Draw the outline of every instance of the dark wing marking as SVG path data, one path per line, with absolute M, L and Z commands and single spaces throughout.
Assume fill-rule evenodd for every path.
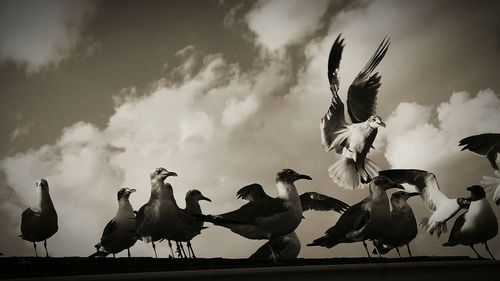
M 444 244 L 448 244 L 452 246 L 462 242 L 461 235 L 461 229 L 463 226 L 465 222 L 465 216 L 466 212 L 462 214 L 455 220 L 455 221 L 453 226 L 448 240 L 449 241 Z
M 376 114 L 376 102 L 378 90 L 381 84 L 380 82 L 381 78 L 378 73 L 370 75 L 384 57 L 388 49 L 390 43 L 388 38 L 384 38 L 376 51 L 368 62 L 354 80 L 348 91 L 347 106 L 349 115 L 353 123 L 360 123 L 366 121 L 371 116 Z
M 360 153 L 357 154 L 356 159 L 356 164 L 359 168 L 360 166 L 358 165 L 364 165 L 366 157 L 368 153 L 372 147 L 374 141 L 377 135 L 378 131 L 377 127 L 376 129 L 373 130 L 367 138 L 364 146 Z
M 103 231 L 101 239 L 101 245 L 103 245 L 107 243 L 110 239 L 110 237 L 109 235 L 113 233 L 116 229 L 116 222 L 113 220 L 112 220 L 108 222 Z
M 384 176 L 390 179 L 396 184 L 409 184 L 415 186 L 421 193 L 426 186 L 426 177 L 433 174 L 429 172 L 423 170 L 413 169 L 392 169 L 388 170 L 379 171 L 379 175 Z
M 249 201 L 253 201 L 261 199 L 272 198 L 266 194 L 263 188 L 260 184 L 254 183 L 243 187 L 239 190 L 238 190 L 236 194 L 237 198 L 238 198 Z
M 338 135 L 337 131 L 343 128 L 346 124 L 344 112 L 344 105 L 338 95 L 339 84 L 338 71 L 339 66 L 344 45 L 340 34 L 335 41 L 331 49 L 328 62 L 328 69 L 327 73 L 332 95 L 332 100 L 329 108 L 327 112 L 321 120 L 321 137 L 323 146 L 329 151 L 335 148 L 337 153 L 342 153 L 342 146 L 338 147 L 332 147 L 332 143 Z
M 148 205 L 149 204 L 144 204 L 137 212 L 136 210 L 136 214 L 135 223 L 136 229 L 141 225 L 145 217 L 145 210 Z
M 30 222 L 32 221 L 32 219 L 40 215 L 39 213 L 34 211 L 30 208 L 27 208 L 27 209 L 23 211 L 21 221 L 21 232 L 23 237 L 27 238 L 31 236 L 35 230 Z
M 465 138 L 459 141 L 459 146 L 463 146 L 462 151 L 466 149 L 479 155 L 486 156 L 489 161 L 491 165 L 495 170 L 499 170 L 498 166 L 496 163 L 497 154 L 500 153 L 500 134 L 490 133 L 486 133 L 484 134 L 476 135 Z
M 238 209 L 234 211 L 219 215 L 221 218 L 239 222 L 243 224 L 255 224 L 257 219 L 271 216 L 281 212 L 284 212 L 288 210 L 288 208 L 283 199 L 277 198 L 269 198 L 267 199 L 263 199 L 252 201 L 244 205 Z
M 349 205 L 338 199 L 314 192 L 307 192 L 300 195 L 300 199 L 302 206 L 303 211 L 311 210 L 322 211 L 331 211 L 329 210 L 335 211 L 341 213 L 345 212 L 349 207 Z

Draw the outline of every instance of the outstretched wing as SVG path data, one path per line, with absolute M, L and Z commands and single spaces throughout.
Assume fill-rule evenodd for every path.
M 328 69 L 327 73 L 331 91 L 332 93 L 332 100 L 329 108 L 327 112 L 321 120 L 320 127 L 321 125 L 321 133 L 322 143 L 326 150 L 329 151 L 335 149 L 337 153 L 342 153 L 342 146 L 332 146 L 333 141 L 337 138 L 339 129 L 344 128 L 346 124 L 344 112 L 344 105 L 338 95 L 339 83 L 338 70 L 344 45 L 340 34 L 335 41 L 331 49 L 328 62 Z
M 491 165 L 495 170 L 500 170 L 496 162 L 497 154 L 500 153 L 500 134 L 492 133 L 486 133 L 484 134 L 476 135 L 465 138 L 459 141 L 459 146 L 463 146 L 462 151 L 466 149 L 479 155 L 486 156 L 489 161 Z
M 283 199 L 277 198 L 272 198 L 270 197 L 266 199 L 261 199 L 249 202 L 238 209 L 227 213 L 216 216 L 223 219 L 227 221 L 231 221 L 236 222 L 239 224 L 255 224 L 258 220 L 277 215 L 278 214 L 287 211 L 289 207 Z
M 322 211 L 334 211 L 340 213 L 345 212 L 350 206 L 342 201 L 335 198 L 324 195 L 319 193 L 313 192 L 307 192 L 300 195 L 300 199 L 302 206 L 303 211 L 311 210 Z
M 376 102 L 378 90 L 381 84 L 380 82 L 381 76 L 377 73 L 370 75 L 384 57 L 388 49 L 390 43 L 388 38 L 384 38 L 376 51 L 368 62 L 354 80 L 350 87 L 349 86 L 347 101 L 348 113 L 353 123 L 360 123 L 366 121 L 371 116 L 376 114 Z
M 238 198 L 249 201 L 253 201 L 261 199 L 272 198 L 266 194 L 263 188 L 260 184 L 254 183 L 243 187 L 239 190 L 238 190 L 236 194 L 237 198 Z

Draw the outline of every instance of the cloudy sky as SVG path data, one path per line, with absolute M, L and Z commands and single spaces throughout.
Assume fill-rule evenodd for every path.
M 327 176 L 327 167 L 337 159 L 335 154 L 325 152 L 320 143 L 319 121 L 328 107 L 330 99 L 326 70 L 328 52 L 336 36 L 342 32 L 346 44 L 340 69 L 341 97 L 345 98 L 347 88 L 386 34 L 391 38 L 391 46 L 379 69 L 383 79 L 378 101 L 378 112 L 389 124 L 379 135 L 370 156 L 382 168 L 418 168 L 434 171 L 445 194 L 452 196 L 466 196 L 466 186 L 478 183 L 482 176 L 493 174 L 486 160 L 466 152 L 460 152 L 456 142 L 467 135 L 500 131 L 500 26 L 497 13 L 500 9 L 498 1 L 469 2 L 458 5 L 456 1 L 148 1 L 1 1 L 0 6 L 0 129 L 0 211 L 0 251 L 7 255 L 33 255 L 32 245 L 18 238 L 21 212 L 33 202 L 35 180 L 47 178 L 59 216 L 59 231 L 48 242 L 53 256 L 89 256 L 103 229 L 116 210 L 116 191 L 124 185 L 139 190 L 130 197 L 136 210 L 149 199 L 150 186 L 148 174 L 160 165 L 180 174 L 171 180 L 178 203 L 183 207 L 185 191 L 196 187 L 214 202 L 201 204 L 206 213 L 219 213 L 234 209 L 244 203 L 234 197 L 240 186 L 255 182 L 263 184 L 269 194 L 275 195 L 274 176 L 281 168 L 292 168 L 313 177 L 313 181 L 297 183 L 299 192 L 317 191 L 354 204 L 367 195 L 367 190 L 348 191 L 335 186 Z M 193 241 L 197 255 L 205 257 L 247 257 L 264 242 L 246 240 L 222 228 L 211 227 Z M 319 236 L 339 218 L 334 213 L 305 213 L 306 218 L 296 231 L 304 244 Z M 470 255 L 467 247 L 444 248 L 440 246 L 448 237 L 438 239 L 421 231 L 413 244 L 414 255 Z M 364 256 L 362 245 L 350 244 L 328 249 L 303 247 L 300 256 L 305 257 Z M 418 218 L 430 215 L 419 198 L 409 200 Z M 131 250 L 134 255 L 152 256 L 151 247 L 140 242 Z M 490 246 L 500 256 L 500 240 L 497 236 Z M 170 252 L 162 242 L 158 255 L 165 257 Z

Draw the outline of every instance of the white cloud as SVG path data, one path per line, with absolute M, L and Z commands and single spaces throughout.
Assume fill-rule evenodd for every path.
M 251 115 L 257 111 L 259 104 L 256 96 L 250 95 L 245 99 L 241 101 L 235 98 L 230 98 L 226 103 L 226 107 L 222 113 L 223 117 L 222 122 L 225 125 L 229 127 L 237 126 L 243 122 Z
M 278 49 L 297 42 L 307 36 L 321 27 L 321 18 L 326 11 L 329 4 L 327 0 L 312 1 L 312 2 L 296 0 L 277 0 L 273 1 L 265 0 L 257 3 L 252 11 L 247 15 L 248 27 L 255 33 L 258 43 L 272 50 Z
M 500 131 L 500 99 L 491 89 L 487 89 L 472 97 L 469 93 L 459 92 L 452 94 L 449 100 L 439 105 L 435 113 L 437 118 L 433 117 L 432 107 L 427 107 L 417 104 L 401 103 L 387 120 L 388 127 L 380 132 L 387 143 L 385 156 L 393 168 L 418 168 L 431 170 L 438 164 L 451 155 L 459 153 L 458 142 L 461 138 L 476 134 Z
M 26 66 L 27 72 L 36 72 L 48 67 L 56 66 L 62 60 L 70 56 L 75 50 L 78 44 L 88 44 L 87 56 L 97 46 L 87 39 L 82 38 L 81 31 L 88 20 L 94 13 L 94 3 L 87 1 L 70 1 L 52 0 L 43 2 L 26 0 L 16 1 L 3 1 L 0 5 L 0 61 L 9 59 Z

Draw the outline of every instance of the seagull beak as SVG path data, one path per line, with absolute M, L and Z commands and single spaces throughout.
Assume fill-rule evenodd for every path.
M 382 121 L 381 121 L 377 123 L 379 124 L 379 125 L 383 127 L 386 127 L 386 124 Z
M 204 201 L 212 202 L 212 200 L 204 196 L 202 196 L 200 200 L 206 200 Z
M 312 180 L 312 179 L 311 177 L 307 175 L 300 174 L 297 176 L 297 180 L 302 179 L 308 180 Z
M 402 185 L 398 184 L 392 184 L 394 185 L 390 185 L 389 188 L 386 189 L 390 189 L 394 188 L 403 190 L 405 189 Z
M 136 189 L 129 189 L 128 192 L 131 193 L 136 192 Z
M 408 194 L 408 198 L 416 196 L 421 195 L 421 194 L 417 192 L 413 192 Z
M 176 176 L 177 177 L 178 176 L 177 173 L 173 172 L 167 172 L 166 175 L 167 177 L 172 176 Z

